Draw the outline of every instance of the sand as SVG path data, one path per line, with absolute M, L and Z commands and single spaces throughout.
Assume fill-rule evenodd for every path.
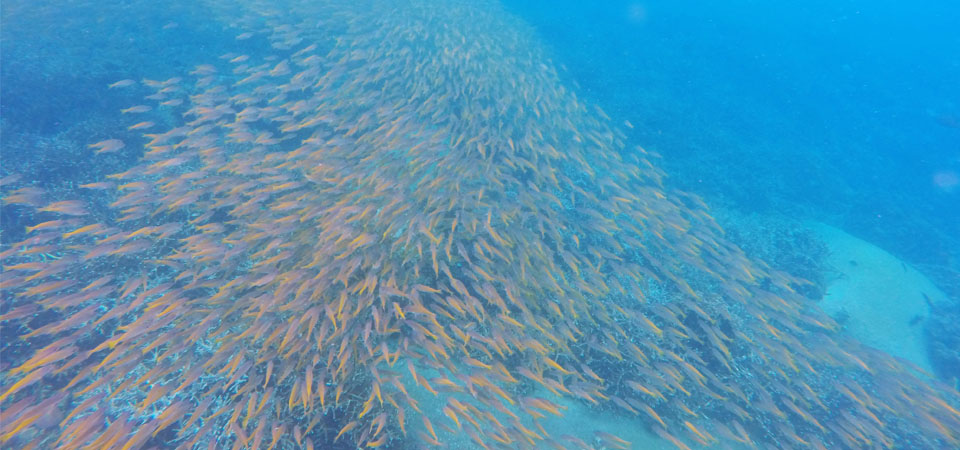
M 811 227 L 827 245 L 830 251 L 828 259 L 828 287 L 820 306 L 830 315 L 841 322 L 845 332 L 867 345 L 912 362 L 932 373 L 932 368 L 925 349 L 923 332 L 924 324 L 930 313 L 930 304 L 946 301 L 946 296 L 927 278 L 913 267 L 880 248 L 834 227 L 819 223 L 811 223 Z

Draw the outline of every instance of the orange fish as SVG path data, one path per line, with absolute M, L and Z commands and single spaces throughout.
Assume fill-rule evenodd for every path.
M 131 130 L 144 129 L 154 127 L 155 123 L 151 121 L 144 121 L 130 126 L 126 129 Z
M 108 140 L 100 141 L 96 143 L 88 145 L 88 148 L 94 149 L 94 154 L 111 153 L 116 152 L 120 150 L 125 146 L 124 142 L 118 139 L 110 139 Z

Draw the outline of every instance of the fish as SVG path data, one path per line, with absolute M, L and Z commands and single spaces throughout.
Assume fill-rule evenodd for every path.
M 42 208 L 39 208 L 38 211 L 45 212 L 53 212 L 71 216 L 83 216 L 89 214 L 84 203 L 76 200 L 67 200 L 52 203 Z
M 126 128 L 129 130 L 133 130 L 150 128 L 154 126 L 155 124 L 154 122 L 150 121 L 142 121 L 128 127 Z
M 91 144 L 89 144 L 88 147 L 94 149 L 94 154 L 111 153 L 116 152 L 124 148 L 125 146 L 124 142 L 118 139 L 110 139 L 108 140 L 101 141 Z
M 145 105 L 138 105 L 127 108 L 121 110 L 121 113 L 125 114 L 130 113 L 142 113 L 151 111 L 152 107 Z
M 570 414 L 580 400 L 598 410 L 622 410 L 681 449 L 687 446 L 671 433 L 710 444 L 714 432 L 757 447 L 813 443 L 806 426 L 830 445 L 885 445 L 909 434 L 911 442 L 955 444 L 955 398 L 904 371 L 904 364 L 844 341 L 789 288 L 791 279 L 746 256 L 711 218 L 706 203 L 667 184 L 654 153 L 628 145 L 629 122 L 577 97 L 531 33 L 519 32 L 502 10 L 467 1 L 452 9 L 403 1 L 387 10 L 353 2 L 289 2 L 290 14 L 245 4 L 209 8 L 210 20 L 231 24 L 225 35 L 256 44 L 244 53 L 208 57 L 182 77 L 157 76 L 140 80 L 161 114 L 129 129 L 148 129 L 144 156 L 107 181 L 89 180 L 97 206 L 70 199 L 66 188 L 48 193 L 14 177 L 4 198 L 29 214 L 64 215 L 28 222 L 62 221 L 33 230 L 29 237 L 2 250 L 3 289 L 12 300 L 8 317 L 17 324 L 41 315 L 45 322 L 24 335 L 23 356 L 13 363 L 3 411 L 14 417 L 0 435 L 11 446 L 39 435 L 58 434 L 57 446 L 142 447 L 176 423 L 178 445 L 257 447 L 269 433 L 277 445 L 285 435 L 304 448 L 452 445 L 465 433 L 476 447 L 547 447 L 558 430 L 551 417 Z M 37 423 L 36 403 L 104 396 L 57 427 Z M 559 438 L 572 446 L 627 447 L 630 442 L 599 430 L 582 430 L 593 441 Z M 110 334 L 82 352 L 72 347 L 77 336 L 96 335 L 105 327 Z M 105 403 L 133 399 L 135 407 L 119 416 L 102 413 Z M 840 400 L 855 408 L 834 417 L 817 404 Z M 72 379 L 48 387 L 44 381 L 60 369 Z M 705 417 L 726 417 L 729 431 L 712 426 Z M 751 441 L 746 429 L 764 430 Z M 431 411 L 423 396 L 440 402 Z
M 120 88 L 132 86 L 136 84 L 136 81 L 135 81 L 131 79 L 125 79 L 110 84 L 109 86 L 107 87 L 111 89 L 116 88 Z

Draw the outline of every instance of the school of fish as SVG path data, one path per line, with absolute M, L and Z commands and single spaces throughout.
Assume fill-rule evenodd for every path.
M 456 442 L 463 448 L 630 448 L 631 442 L 602 430 L 585 439 L 544 424 L 545 418 L 563 416 L 568 402 L 635 418 L 636 425 L 683 449 L 699 446 L 742 448 L 955 448 L 960 445 L 960 399 L 957 392 L 928 378 L 906 363 L 845 338 L 830 319 L 793 289 L 804 282 L 750 260 L 729 242 L 698 197 L 666 188 L 654 155 L 629 145 L 613 119 L 578 99 L 528 28 L 491 1 L 296 1 L 209 4 L 242 40 L 266 39 L 273 55 L 225 54 L 176 79 L 116 81 L 109 90 L 149 89 L 150 94 L 121 112 L 143 142 L 110 139 L 88 143 L 91 155 L 145 149 L 139 165 L 80 188 L 108 201 L 110 207 L 53 195 L 14 178 L 3 182 L 4 203 L 36 208 L 26 239 L 2 250 L 3 321 L 34 349 L 3 371 L 0 446 L 12 448 L 427 448 Z M 51 319 L 33 330 L 24 325 L 39 314 Z

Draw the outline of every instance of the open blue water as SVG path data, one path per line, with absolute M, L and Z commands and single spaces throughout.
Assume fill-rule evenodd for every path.
M 588 97 L 635 125 L 634 133 L 645 148 L 662 153 L 675 183 L 702 195 L 754 211 L 792 214 L 829 221 L 915 262 L 957 265 L 960 212 L 960 93 L 960 8 L 948 2 L 924 2 L 908 5 L 894 1 L 728 2 L 665 1 L 552 2 L 507 0 L 511 10 L 533 24 Z

